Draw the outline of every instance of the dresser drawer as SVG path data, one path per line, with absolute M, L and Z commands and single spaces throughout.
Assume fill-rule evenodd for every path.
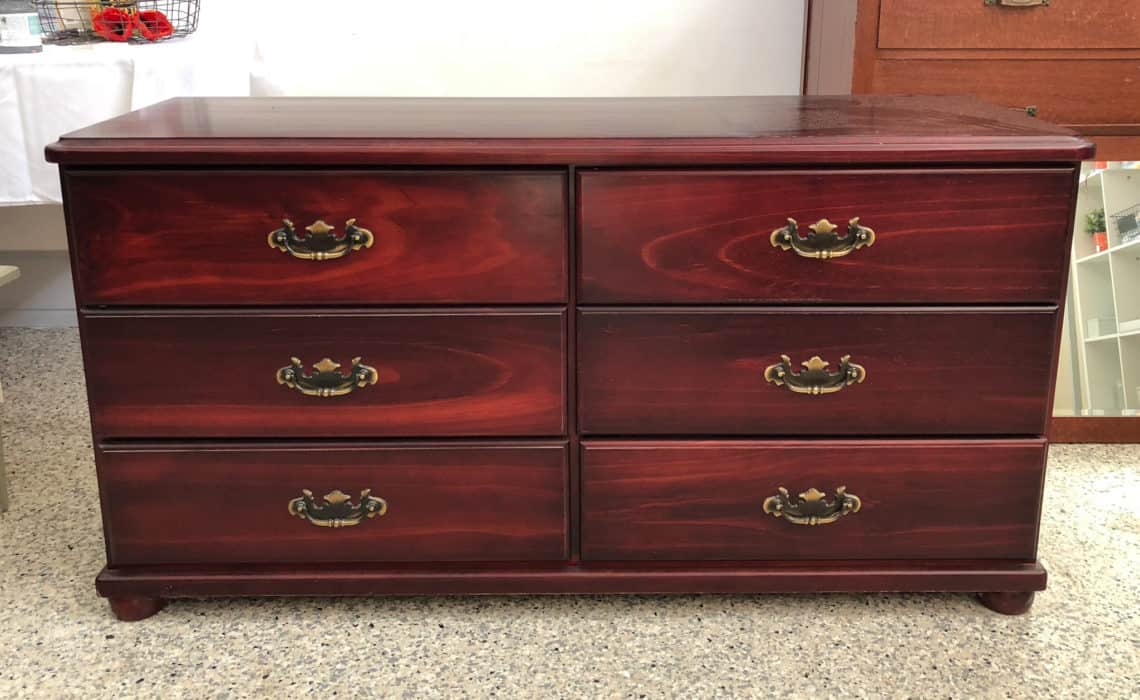
M 584 560 L 657 560 L 984 559 L 1034 559 L 1038 515 L 1044 471 L 1044 440 L 914 441 L 830 441 L 586 442 L 582 449 L 582 556 Z M 813 499 L 812 488 L 824 494 L 821 500 Z
M 296 447 L 233 446 L 104 448 L 98 452 L 111 565 L 198 563 L 260 563 L 559 560 L 566 557 L 566 448 L 564 444 L 483 446 L 455 444 L 379 446 L 313 443 Z M 352 499 L 335 507 L 324 497 L 338 490 Z
M 1057 302 L 1062 296 L 1064 257 L 1056 253 L 1067 248 L 1072 221 L 1073 170 L 1069 168 L 1044 169 L 885 171 L 599 171 L 580 174 L 580 300 L 584 303 L 661 302 L 834 302 L 930 302 Z M 826 222 L 817 228 L 822 235 L 813 244 L 809 228 L 826 218 L 837 227 L 828 239 Z M 855 218 L 874 235 L 850 233 L 848 222 Z M 794 235 L 788 225 L 789 216 L 798 222 Z M 804 257 L 822 251 L 829 259 Z
M 878 9 L 878 49 L 992 49 L 1006 51 L 1017 49 L 1038 51 L 1044 49 L 1138 49 L 1140 45 L 1135 31 L 1113 31 L 1112 27 L 1137 27 L 1140 23 L 1140 0 L 1119 0 L 1110 4 L 1097 0 L 1065 0 L 1063 10 L 1058 6 L 1049 7 L 1049 0 L 1038 0 L 1038 6 L 1004 7 L 996 2 L 932 3 L 927 0 L 882 0 Z
M 565 427 L 565 320 L 563 311 L 478 312 L 473 310 L 444 312 L 200 313 L 88 313 L 81 318 L 92 419 L 97 437 L 321 437 L 562 435 Z
M 1047 415 L 1057 312 L 1050 309 L 773 309 L 581 311 L 579 321 L 579 412 L 582 432 L 595 434 L 920 435 L 951 434 L 1043 434 Z M 803 364 L 818 356 L 828 367 L 810 372 Z M 840 370 L 843 356 L 851 356 L 846 375 Z
M 68 171 L 66 181 L 78 295 L 85 305 L 211 305 L 559 302 L 566 300 L 566 180 L 562 172 L 478 172 L 331 170 L 145 172 L 129 171 Z M 354 246 L 327 240 L 329 236 L 344 237 L 348 219 L 369 233 L 354 232 Z M 336 229 L 322 239 L 311 238 L 304 228 L 322 220 Z M 293 221 L 293 237 L 284 227 L 283 218 Z

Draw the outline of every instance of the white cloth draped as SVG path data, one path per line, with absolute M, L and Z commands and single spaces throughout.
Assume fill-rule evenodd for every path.
M 249 94 L 251 61 L 254 54 L 252 41 L 220 44 L 193 36 L 152 45 L 101 43 L 67 46 L 45 46 L 43 53 L 0 55 L 0 206 L 61 202 L 57 167 L 44 161 L 44 147 L 65 133 L 174 96 L 224 96 Z

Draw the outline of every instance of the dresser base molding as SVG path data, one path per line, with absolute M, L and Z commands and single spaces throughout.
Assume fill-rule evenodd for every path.
M 751 565 L 723 563 L 635 565 L 609 564 L 566 566 L 507 566 L 473 565 L 444 568 L 347 566 L 334 569 L 287 566 L 199 569 L 182 567 L 104 569 L 95 580 L 99 594 L 110 599 L 113 612 L 123 621 L 142 619 L 145 615 L 122 616 L 145 610 L 143 599 L 151 600 L 151 614 L 159 611 L 165 599 L 188 598 L 291 596 L 616 594 L 689 594 L 925 592 L 980 593 L 984 605 L 1005 615 L 1026 612 L 1034 591 L 1045 590 L 1047 575 L 1041 564 L 976 561 L 880 562 L 848 562 Z

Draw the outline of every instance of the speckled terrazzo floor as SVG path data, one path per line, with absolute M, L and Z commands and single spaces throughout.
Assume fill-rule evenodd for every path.
M 5 394 L 3 429 L 13 509 L 0 517 L 0 697 L 160 697 L 166 698 L 389 697 L 426 698 L 493 697 L 553 698 L 724 697 L 1137 697 L 1140 674 L 1140 447 L 1054 446 L 1051 451 L 1040 552 L 1052 578 L 1027 617 L 999 617 L 964 595 L 901 595 L 342 599 L 178 601 L 145 623 L 118 624 L 93 589 L 93 578 L 102 565 L 103 551 L 76 332 L 0 329 L 0 372 Z

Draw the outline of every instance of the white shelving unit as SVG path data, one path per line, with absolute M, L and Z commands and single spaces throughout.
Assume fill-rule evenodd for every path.
M 1076 210 L 1068 321 L 1072 322 L 1067 329 L 1076 357 L 1075 406 L 1067 410 L 1059 405 L 1056 413 L 1095 416 L 1140 415 L 1140 239 L 1124 242 L 1112 216 L 1140 204 L 1140 162 L 1113 163 L 1100 170 L 1087 163 L 1081 177 Z M 1092 236 L 1084 231 L 1085 215 L 1102 207 L 1105 211 L 1109 246 L 1105 251 L 1095 252 Z

